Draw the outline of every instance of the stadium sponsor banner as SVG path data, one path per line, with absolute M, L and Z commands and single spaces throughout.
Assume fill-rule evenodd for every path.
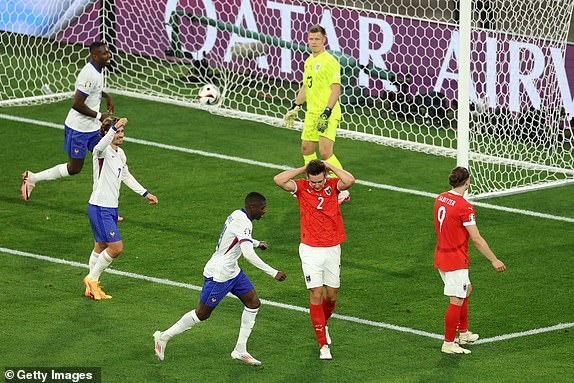
M 458 33 L 452 25 L 424 21 L 354 9 L 346 9 L 314 3 L 284 0 L 144 0 L 135 3 L 130 0 L 115 0 L 114 5 L 115 23 L 112 27 L 115 35 L 114 44 L 118 52 L 152 56 L 177 61 L 177 52 L 196 59 L 206 59 L 212 62 L 223 61 L 225 65 L 231 65 L 233 45 L 253 41 L 238 33 L 190 20 L 188 15 L 202 16 L 226 25 L 238 26 L 262 36 L 273 37 L 265 53 L 243 64 L 252 72 L 290 81 L 301 81 L 305 52 L 285 45 L 305 46 L 307 31 L 312 24 L 321 24 L 327 31 L 328 49 L 354 58 L 359 65 L 372 65 L 382 70 L 411 75 L 410 93 L 442 92 L 450 99 L 456 98 Z M 569 44 L 564 59 L 558 47 L 544 41 L 532 42 L 506 35 L 494 37 L 476 31 L 471 38 L 474 43 L 472 61 L 475 66 L 471 87 L 471 99 L 485 98 L 491 107 L 502 106 L 514 111 L 544 105 L 544 98 L 556 97 L 539 90 L 548 88 L 548 82 L 557 82 L 560 100 L 570 116 L 574 117 L 574 44 Z M 16 9 L 20 12 L 3 12 L 0 29 L 82 43 L 100 38 L 100 2 L 93 0 L 60 1 L 48 0 L 39 17 L 24 17 L 20 9 L 36 5 L 33 12 L 38 12 L 37 2 L 30 0 L 7 0 L 8 10 Z M 364 87 L 373 97 L 397 89 L 391 82 L 371 77 L 365 71 L 351 68 L 345 72 L 348 85 Z

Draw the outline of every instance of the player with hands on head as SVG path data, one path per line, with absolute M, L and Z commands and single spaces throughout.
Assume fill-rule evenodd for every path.
M 100 139 L 99 132 L 101 122 L 114 113 L 114 105 L 111 95 L 103 90 L 104 84 L 104 76 L 103 69 L 109 66 L 111 62 L 111 54 L 106 44 L 98 41 L 91 44 L 89 48 L 90 54 L 90 60 L 83 68 L 76 79 L 73 105 L 68 114 L 64 124 L 64 148 L 68 155 L 68 161 L 37 173 L 26 170 L 22 175 L 22 183 L 21 192 L 23 200 L 28 201 L 31 193 L 38 182 L 53 180 L 77 174 L 82 170 L 87 149 L 91 152 Z M 100 103 L 103 96 L 106 100 L 107 112 L 100 113 Z
M 88 215 L 95 242 L 95 244 L 89 259 L 90 272 L 84 279 L 85 291 L 84 295 L 95 300 L 110 299 L 112 298 L 102 290 L 99 280 L 101 273 L 123 252 L 123 242 L 117 226 L 119 193 L 122 182 L 135 192 L 145 198 L 150 205 L 159 203 L 157 197 L 147 191 L 131 174 L 127 165 L 127 158 L 124 152 L 120 147 L 124 139 L 124 130 L 128 120 L 124 118 L 107 117 L 103 122 L 100 129 L 101 140 L 93 149 L 93 190 L 88 205 Z
M 282 189 L 291 193 L 297 198 L 300 212 L 300 239 L 299 252 L 306 286 L 309 291 L 310 307 L 310 316 L 320 348 L 320 359 L 325 360 L 332 359 L 330 347 L 331 341 L 327 325 L 328 320 L 334 311 L 340 285 L 341 251 L 341 244 L 346 238 L 342 217 L 338 200 L 338 195 L 352 186 L 356 180 L 352 174 L 329 163 L 319 160 L 312 160 L 306 166 L 285 171 L 275 176 L 273 181 Z M 327 177 L 329 170 L 336 175 L 332 178 Z M 294 179 L 305 173 L 306 178 Z
M 174 324 L 165 331 L 156 331 L 153 335 L 155 353 L 159 360 L 164 360 L 167 343 L 175 336 L 188 330 L 197 324 L 208 319 L 213 311 L 229 292 L 241 300 L 244 305 L 238 339 L 234 349 L 231 353 L 231 358 L 256 366 L 263 364 L 247 351 L 247 342 L 255 323 L 256 316 L 261 304 L 253 285 L 247 276 L 238 265 L 238 260 L 242 254 L 250 263 L 279 282 L 286 280 L 286 274 L 273 268 L 266 263 L 255 253 L 254 248 L 265 250 L 269 247 L 266 242 L 257 240 L 252 237 L 253 220 L 259 220 L 265 215 L 267 203 L 264 196 L 256 192 L 251 192 L 245 198 L 245 207 L 234 211 L 227 217 L 214 253 L 206 264 L 203 271 L 204 281 L 198 306 L 193 310 L 186 313 Z
M 468 239 L 470 238 L 477 250 L 490 261 L 496 272 L 504 272 L 506 268 L 505 264 L 497 258 L 484 238 L 480 235 L 476 222 L 476 213 L 473 206 L 463 197 L 470 185 L 470 175 L 467 169 L 463 167 L 456 167 L 450 173 L 449 180 L 452 190 L 440 194 L 436 199 L 434 207 L 434 219 L 437 242 L 434 259 L 434 267 L 438 269 L 444 284 L 444 295 L 449 297 L 449 305 L 444 317 L 445 329 L 444 341 L 440 351 L 450 354 L 468 354 L 472 351 L 459 346 L 472 343 L 479 339 L 479 335 L 468 330 L 468 305 L 472 287 L 469 277 Z M 455 341 L 457 329 L 459 333 L 458 345 Z

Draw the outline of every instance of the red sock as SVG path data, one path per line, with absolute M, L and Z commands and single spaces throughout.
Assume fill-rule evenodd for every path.
M 460 317 L 459 322 L 458 328 L 461 333 L 468 331 L 468 302 L 469 298 L 467 297 L 464 301 L 462 306 L 461 307 Z
M 461 306 L 458 306 L 453 304 L 449 304 L 444 318 L 445 324 L 445 335 L 444 342 L 454 342 L 459 321 L 460 317 L 461 310 Z
M 336 305 L 336 301 L 331 304 L 324 298 L 322 304 L 324 314 L 325 318 L 325 323 L 330 318 L 335 309 Z
M 325 317 L 322 305 L 316 305 L 310 304 L 310 315 L 313 326 L 319 343 L 321 347 L 327 344 L 326 336 L 324 326 L 325 328 Z

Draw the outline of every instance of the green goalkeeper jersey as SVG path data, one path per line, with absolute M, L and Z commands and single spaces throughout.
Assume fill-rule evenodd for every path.
M 307 112 L 321 114 L 327 106 L 328 101 L 331 94 L 331 84 L 341 84 L 341 68 L 339 62 L 329 53 L 325 51 L 315 57 L 312 55 L 306 59 L 304 67 L 304 84 L 306 91 Z M 332 116 L 340 119 L 341 115 L 341 109 L 338 101 L 332 109 Z

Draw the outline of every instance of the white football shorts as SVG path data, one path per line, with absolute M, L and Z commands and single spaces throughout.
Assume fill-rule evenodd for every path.
M 329 247 L 312 247 L 301 243 L 299 247 L 299 253 L 302 263 L 303 272 L 307 289 L 319 287 L 325 285 L 334 288 L 340 288 L 340 260 L 341 250 L 340 245 Z
M 469 274 L 468 269 L 461 269 L 457 270 L 445 272 L 440 270 L 439 271 L 442 279 L 444 283 L 444 295 L 449 296 L 454 296 L 463 299 L 467 297 L 468 290 L 471 283 L 469 278 Z

